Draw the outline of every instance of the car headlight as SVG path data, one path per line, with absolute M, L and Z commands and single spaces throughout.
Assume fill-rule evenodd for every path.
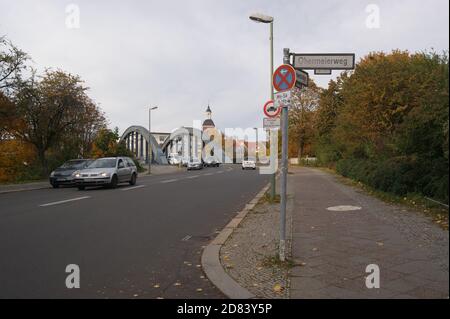
M 75 178 L 80 178 L 81 176 L 80 172 L 77 171 L 73 173 L 72 176 L 77 177 Z
M 99 174 L 101 175 L 99 176 L 104 177 L 109 177 L 109 174 L 104 172 L 103 172 Z
M 50 175 L 50 177 L 54 177 L 55 172 L 53 170 Z

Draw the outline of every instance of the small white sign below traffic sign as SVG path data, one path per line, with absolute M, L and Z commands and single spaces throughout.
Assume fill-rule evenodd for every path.
M 285 92 L 281 92 L 275 93 L 274 99 L 275 97 L 275 101 L 274 103 L 275 107 L 280 109 L 283 107 L 290 107 L 291 103 L 291 91 L 283 91 Z
M 281 121 L 279 117 L 275 118 L 264 118 L 263 121 L 263 128 L 266 129 L 279 129 L 281 125 Z

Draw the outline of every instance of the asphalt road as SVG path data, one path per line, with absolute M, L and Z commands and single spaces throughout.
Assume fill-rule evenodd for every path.
M 48 189 L 6 194 L 0 194 L 0 298 L 220 298 L 224 297 L 204 276 L 200 263 L 202 249 L 268 181 L 267 177 L 255 171 L 242 171 L 239 166 L 225 166 L 217 168 L 155 176 L 142 176 L 135 187 L 124 185 L 116 189 L 89 189 L 83 192 L 73 188 Z M 69 263 L 80 266 L 81 280 L 79 289 L 67 289 L 65 283 L 68 274 L 64 271 Z

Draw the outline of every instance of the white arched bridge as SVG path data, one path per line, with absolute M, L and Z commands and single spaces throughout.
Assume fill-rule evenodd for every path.
M 203 131 L 197 128 L 189 127 L 181 127 L 175 130 L 171 133 L 154 133 L 150 134 L 147 128 L 140 126 L 130 126 L 121 136 L 120 141 L 125 143 L 128 150 L 131 151 L 138 160 L 143 163 L 148 163 L 149 145 L 151 146 L 152 156 L 152 163 L 165 165 L 168 164 L 167 157 L 170 154 L 177 154 L 184 158 L 202 158 L 206 155 L 204 151 L 205 139 L 209 141 L 209 135 L 207 138 Z M 235 142 L 232 147 L 232 151 L 229 155 L 223 150 L 224 145 L 214 147 L 214 143 L 210 143 L 214 149 L 213 153 L 208 150 L 208 156 L 212 155 L 219 161 L 223 163 L 231 163 L 236 162 L 236 155 L 238 148 Z M 154 137 L 158 135 L 158 140 Z M 244 153 L 243 148 L 240 152 Z

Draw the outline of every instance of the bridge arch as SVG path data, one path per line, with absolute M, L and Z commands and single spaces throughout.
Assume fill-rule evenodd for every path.
M 161 147 L 163 153 L 167 155 L 172 153 L 176 153 L 184 157 L 191 157 L 192 155 L 195 157 L 201 158 L 201 153 L 203 146 L 202 135 L 202 131 L 198 129 L 190 127 L 180 127 L 172 132 L 168 138 L 164 142 Z
M 152 153 L 152 162 L 159 164 L 168 164 L 167 159 L 153 135 L 150 134 L 148 130 L 144 127 L 140 126 L 131 126 L 125 130 L 120 139 L 121 143 L 123 141 L 127 147 L 127 149 L 134 153 L 137 159 L 144 162 L 148 163 L 149 145 L 150 145 Z

